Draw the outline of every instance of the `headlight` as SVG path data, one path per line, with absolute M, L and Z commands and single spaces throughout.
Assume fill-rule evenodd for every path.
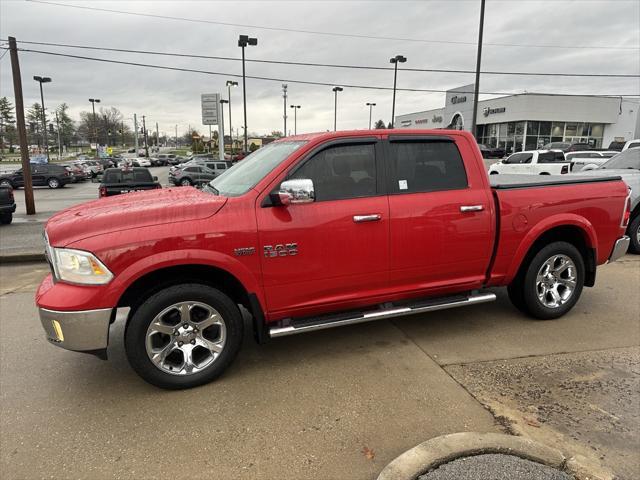
M 51 248 L 52 252 L 52 261 L 55 273 L 59 280 L 77 284 L 100 285 L 110 282 L 113 277 L 113 275 L 104 265 L 99 259 L 89 252 L 77 250 L 61 248 Z

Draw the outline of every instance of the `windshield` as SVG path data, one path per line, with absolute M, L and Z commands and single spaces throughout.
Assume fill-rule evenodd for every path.
M 606 169 L 633 169 L 640 170 L 640 149 L 629 149 L 625 151 L 616 155 L 609 160 L 603 164 L 601 168 Z
M 239 196 L 244 194 L 252 188 L 263 178 L 291 154 L 303 145 L 306 141 L 291 141 L 289 142 L 275 142 L 261 148 L 248 156 L 223 173 L 215 179 L 211 181 L 205 189 L 207 191 L 225 196 Z

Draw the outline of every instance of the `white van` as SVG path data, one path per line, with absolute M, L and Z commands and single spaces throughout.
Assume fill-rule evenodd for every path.
M 550 175 L 565 174 L 570 172 L 570 162 L 566 160 L 564 153 L 559 150 L 533 150 L 518 152 L 513 154 L 500 162 L 492 164 L 489 168 L 489 174 L 493 175 L 498 174 L 529 174 Z

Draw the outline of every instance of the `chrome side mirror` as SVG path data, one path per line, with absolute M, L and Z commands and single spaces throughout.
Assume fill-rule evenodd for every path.
M 281 205 L 310 203 L 315 201 L 315 194 L 313 181 L 309 179 L 291 179 L 283 182 L 277 195 Z

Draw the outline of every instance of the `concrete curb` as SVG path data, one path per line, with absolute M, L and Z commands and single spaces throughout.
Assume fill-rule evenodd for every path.
M 39 252 L 37 253 L 33 252 L 31 253 L 3 254 L 0 254 L 0 264 L 24 263 L 35 262 L 43 262 L 47 260 L 43 252 Z
M 546 465 L 561 470 L 565 467 L 566 458 L 560 451 L 538 443 L 526 438 L 502 434 L 490 433 L 463 432 L 437 437 L 424 442 L 402 454 L 386 466 L 378 476 L 376 480 L 414 480 L 419 476 L 436 467 L 461 457 L 492 453 L 496 453 L 512 455 Z

